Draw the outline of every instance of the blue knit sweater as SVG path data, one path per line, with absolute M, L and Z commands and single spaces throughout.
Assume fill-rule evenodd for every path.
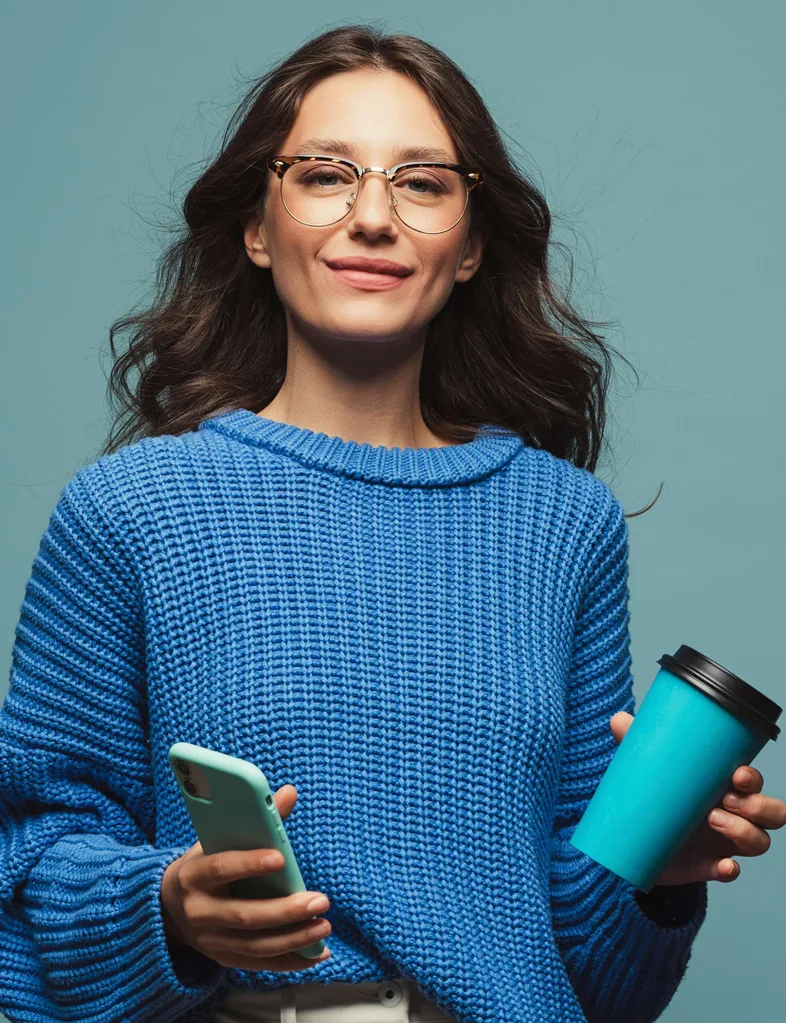
M 189 434 L 145 438 L 79 469 L 62 490 L 35 558 L 15 634 L 9 690 L 0 713 L 0 1006 L 14 1021 L 104 1023 L 209 1021 L 229 987 L 262 989 L 300 983 L 411 978 L 448 1013 L 467 1023 L 644 1023 L 660 1016 L 681 980 L 707 908 L 707 883 L 660 890 L 640 902 L 636 889 L 573 847 L 568 841 L 616 748 L 608 719 L 634 706 L 630 668 L 626 519 L 610 487 L 592 474 L 506 433 L 482 430 L 467 444 L 428 449 L 374 447 L 234 410 L 208 418 Z M 176 740 L 198 744 L 257 763 L 274 789 L 292 782 L 300 796 L 285 825 L 308 888 L 328 894 L 332 957 L 308 970 L 292 973 L 227 969 L 194 949 L 170 950 L 163 927 L 159 890 L 165 868 L 197 840 L 166 755 Z

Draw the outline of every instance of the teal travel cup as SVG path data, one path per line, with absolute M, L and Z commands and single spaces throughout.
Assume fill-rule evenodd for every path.
M 783 709 L 747 683 L 689 646 L 682 645 L 673 656 L 665 654 L 656 662 L 662 665 L 571 838 L 570 844 L 647 894 L 684 842 L 732 787 L 731 778 L 738 767 L 750 764 L 769 740 L 776 740 L 781 730 L 775 723 Z

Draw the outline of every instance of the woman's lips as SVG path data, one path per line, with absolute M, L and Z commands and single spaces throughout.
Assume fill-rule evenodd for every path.
M 379 291 L 392 289 L 402 284 L 411 274 L 404 277 L 388 274 L 372 273 L 354 269 L 338 269 L 328 266 L 329 271 L 350 286 L 362 290 Z

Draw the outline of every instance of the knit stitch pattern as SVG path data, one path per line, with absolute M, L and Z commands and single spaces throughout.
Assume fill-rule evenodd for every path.
M 568 842 L 617 747 L 608 722 L 617 711 L 634 712 L 628 610 L 628 532 L 621 505 L 606 482 L 510 433 L 482 429 L 469 443 L 428 449 L 373 447 L 263 418 L 244 408 L 213 415 L 187 434 L 143 438 L 78 470 L 62 490 L 34 560 L 15 633 L 9 686 L 0 714 L 0 1008 L 18 1023 L 209 1023 L 229 988 L 260 990 L 307 982 L 367 982 L 405 976 L 462 1023 L 645 1023 L 661 1015 L 679 985 L 707 910 L 707 883 L 689 884 L 639 902 L 635 889 Z M 159 892 L 165 868 L 198 840 L 166 754 L 180 740 L 255 762 L 274 788 L 294 783 L 299 799 L 284 824 L 307 887 L 330 897 L 330 959 L 297 973 L 225 968 L 196 949 L 171 950 L 164 931 Z

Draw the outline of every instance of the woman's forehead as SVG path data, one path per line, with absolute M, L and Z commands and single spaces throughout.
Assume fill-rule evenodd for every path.
M 401 74 L 372 72 L 367 69 L 334 74 L 314 85 L 303 97 L 298 114 L 286 141 L 286 151 L 290 153 L 335 155 L 363 163 L 389 160 L 391 164 L 413 160 L 435 160 L 439 162 L 458 162 L 454 142 L 439 114 L 422 88 Z M 382 106 L 386 117 L 379 117 Z

